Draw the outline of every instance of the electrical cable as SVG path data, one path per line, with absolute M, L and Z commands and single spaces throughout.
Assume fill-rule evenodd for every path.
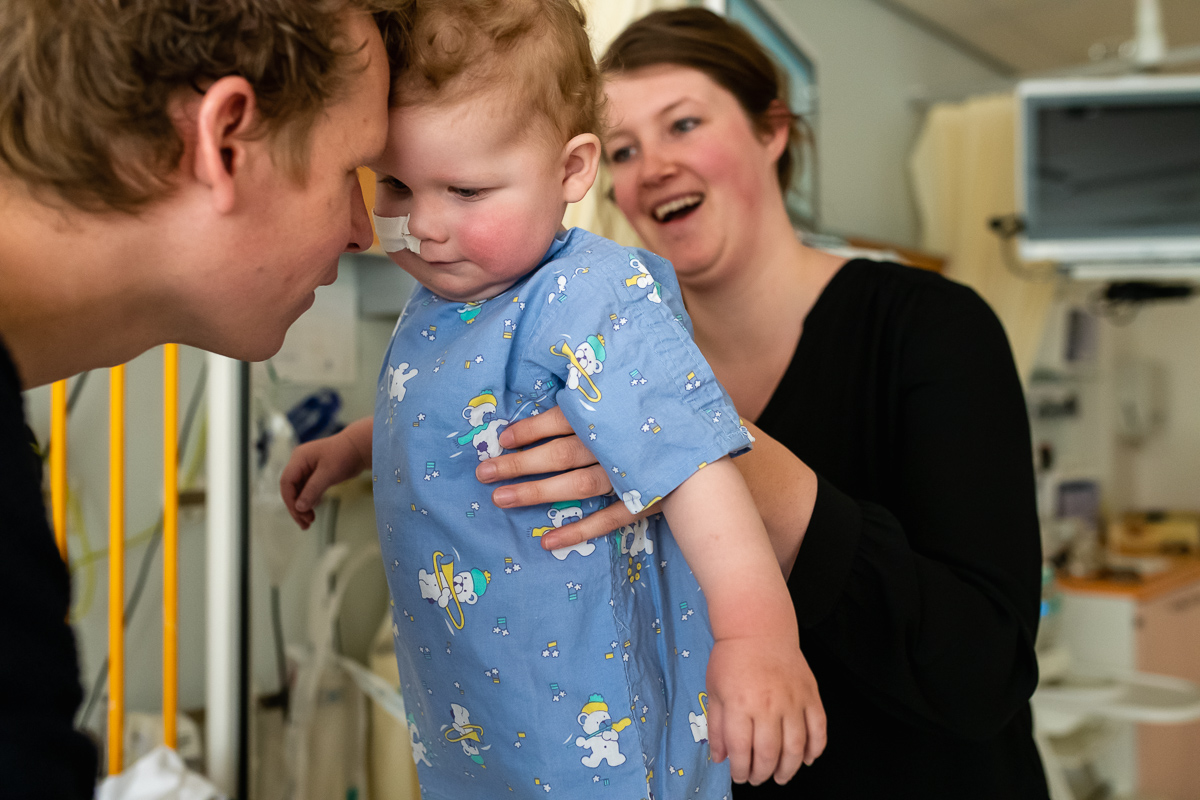
M 281 594 L 279 586 L 270 586 L 271 617 L 275 648 L 276 663 L 280 685 L 278 696 L 279 702 L 285 722 L 290 719 L 290 690 L 284 646 L 284 638 L 281 613 Z
M 90 374 L 90 370 L 80 374 L 71 390 L 68 401 L 67 409 L 68 418 L 75 407 Z
M 1052 264 L 1044 268 L 1032 268 L 1026 265 L 1017 258 L 1014 251 L 1014 238 L 1025 230 L 1025 220 L 1017 214 L 994 217 L 988 221 L 988 226 L 998 236 L 1002 261 L 1006 269 L 1017 278 L 1031 282 L 1042 283 L 1057 280 L 1060 276 L 1058 269 Z
M 139 564 L 137 577 L 126 606 L 123 618 L 123 627 L 128 627 L 137 609 L 149 575 L 151 563 L 161 541 L 163 518 L 161 513 Z M 179 438 L 178 460 L 181 464 L 189 442 L 193 423 L 199 408 L 206 384 L 207 372 L 207 363 L 203 363 L 186 412 Z M 110 657 L 106 656 L 99 669 L 76 727 L 86 729 L 108 675 Z M 68 402 L 68 414 L 72 402 Z M 76 383 L 77 390 L 81 383 Z

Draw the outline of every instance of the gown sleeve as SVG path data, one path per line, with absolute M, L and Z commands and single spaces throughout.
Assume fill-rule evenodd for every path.
M 899 433 L 894 481 L 904 502 L 904 524 L 886 507 L 854 498 L 820 476 L 814 512 L 789 580 L 804 643 L 815 639 L 876 695 L 881 704 L 917 725 L 983 741 L 997 734 L 1027 701 L 1038 681 L 1033 643 L 1039 618 L 1041 561 L 1029 429 L 1022 392 L 1005 334 L 992 311 L 975 293 L 960 288 L 954 302 L 917 309 L 905 327 L 894 413 Z
M 565 301 L 546 304 L 523 346 L 518 384 L 527 387 L 536 375 L 550 375 L 542 381 L 578 435 L 607 469 L 615 491 L 634 514 L 655 504 L 697 471 L 722 457 L 747 451 L 753 440 L 689 334 L 689 322 L 667 262 L 643 251 L 613 248 L 603 256 L 606 262 L 579 269 L 564 288 Z

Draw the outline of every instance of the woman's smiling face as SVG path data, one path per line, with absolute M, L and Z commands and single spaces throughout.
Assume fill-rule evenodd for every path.
M 736 264 L 735 254 L 747 252 L 754 241 L 756 228 L 767 205 L 783 203 L 774 166 L 787 144 L 787 128 L 765 135 L 758 132 L 734 96 L 699 70 L 673 65 L 658 65 L 611 77 L 607 84 L 610 132 L 604 147 L 612 171 L 615 202 L 650 249 L 672 261 L 683 282 L 713 280 L 723 264 Z

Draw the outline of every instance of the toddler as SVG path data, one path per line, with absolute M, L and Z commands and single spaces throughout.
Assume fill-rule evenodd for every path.
M 799 649 L 794 613 L 769 541 L 738 470 L 727 457 L 749 448 L 751 438 L 690 337 L 690 326 L 671 267 L 657 256 L 560 225 L 567 204 L 584 198 L 599 168 L 601 84 L 575 0 L 415 0 L 398 65 L 387 148 L 379 164 L 374 223 L 384 250 L 421 284 L 400 317 L 381 370 L 375 416 L 297 450 L 282 482 L 286 502 L 303 525 L 324 488 L 372 465 L 379 536 L 391 595 L 395 646 L 424 797 L 728 798 L 730 777 L 785 780 L 823 748 L 824 718 L 814 681 Z M 557 406 L 608 471 L 617 495 L 634 512 L 661 510 L 603 539 L 549 552 L 539 547 L 539 536 L 602 507 L 596 499 L 501 512 L 473 473 L 479 462 L 503 453 L 497 436 L 509 422 Z

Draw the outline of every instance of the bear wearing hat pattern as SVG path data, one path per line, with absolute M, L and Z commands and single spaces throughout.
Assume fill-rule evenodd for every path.
M 568 369 L 567 385 L 568 389 L 580 389 L 580 382 L 584 375 L 590 376 L 601 372 L 606 358 L 605 340 L 601 334 L 589 335 L 574 351 L 574 361 Z
M 496 417 L 497 401 L 492 390 L 485 390 L 478 395 L 472 398 L 462 412 L 462 416 L 473 428 L 456 438 L 459 446 L 471 446 L 475 451 L 479 461 L 498 456 L 504 451 L 498 441 L 498 434 L 509 424 L 509 420 Z
M 582 757 L 581 763 L 590 768 L 596 768 L 604 760 L 611 768 L 625 763 L 626 757 L 619 750 L 619 732 L 632 723 L 631 719 L 627 717 L 613 723 L 603 696 L 599 694 L 590 694 L 588 703 L 584 705 L 578 717 L 578 721 L 586 734 L 575 739 L 576 746 L 590 750 L 589 754 Z
M 561 528 L 564 524 L 581 519 L 584 515 L 580 501 L 564 501 L 554 503 L 546 513 L 553 523 L 553 529 Z M 596 545 L 589 540 L 569 546 L 552 550 L 551 554 L 560 561 L 565 560 L 572 551 L 586 557 L 596 550 Z M 550 527 L 535 529 L 535 536 L 547 532 L 552 529 Z

